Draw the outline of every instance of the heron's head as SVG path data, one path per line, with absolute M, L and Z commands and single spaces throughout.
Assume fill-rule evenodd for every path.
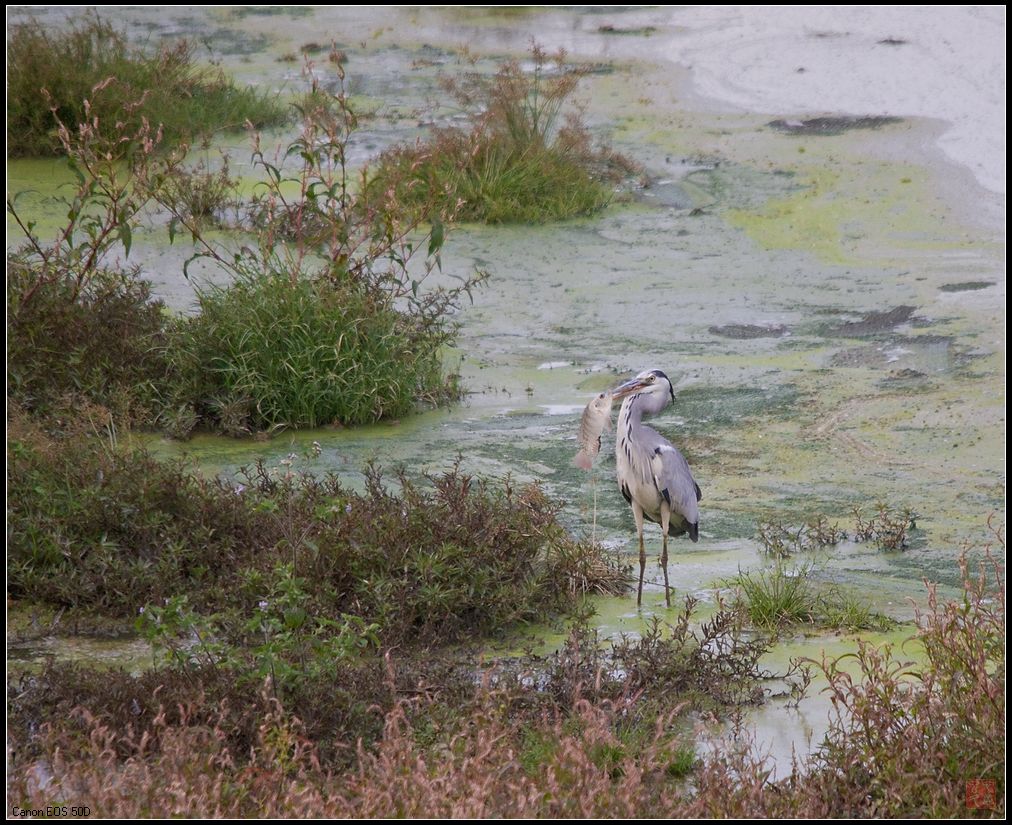
M 658 369 L 653 369 L 642 372 L 632 379 L 621 384 L 612 391 L 614 401 L 637 393 L 655 398 L 661 405 L 666 404 L 668 399 L 674 402 L 674 394 L 672 384 L 664 372 Z

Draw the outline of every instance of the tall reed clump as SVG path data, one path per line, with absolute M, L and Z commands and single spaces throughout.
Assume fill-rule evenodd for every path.
M 110 129 L 118 121 L 125 121 L 127 127 L 136 130 L 144 120 L 161 126 L 168 142 L 189 140 L 224 129 L 240 130 L 249 122 L 256 127 L 278 124 L 287 119 L 287 111 L 274 95 L 237 86 L 219 70 L 196 64 L 193 44 L 183 41 L 148 54 L 129 46 L 123 33 L 95 13 L 74 18 L 67 27 L 56 32 L 35 18 L 9 27 L 7 42 L 7 155 L 58 155 L 64 150 L 57 133 L 58 124 L 81 124 L 97 117 L 101 128 Z M 96 97 L 96 87 L 101 87 L 105 93 Z
M 609 149 L 595 146 L 578 110 L 565 111 L 587 69 L 568 64 L 564 51 L 552 57 L 536 44 L 531 49 L 532 68 L 528 71 L 516 59 L 505 62 L 493 77 L 472 72 L 460 80 L 445 80 L 443 90 L 468 112 L 473 125 L 465 129 L 450 127 L 438 128 L 428 140 L 413 146 L 398 146 L 381 156 L 370 186 L 380 189 L 392 189 L 403 204 L 416 207 L 435 196 L 447 205 L 458 205 L 460 219 L 490 223 L 539 223 L 590 214 L 608 205 L 617 182 L 637 171 L 634 163 Z
M 179 324 L 169 349 L 175 378 L 171 408 L 191 407 L 194 421 L 237 433 L 287 426 L 310 427 L 333 423 L 360 424 L 405 414 L 418 399 L 434 402 L 455 396 L 455 382 L 443 372 L 441 350 L 457 333 L 451 315 L 485 276 L 480 271 L 449 286 L 429 287 L 423 283 L 439 265 L 446 225 L 455 213 L 430 199 L 422 211 L 406 210 L 392 193 L 368 192 L 365 170 L 353 174 L 347 164 L 347 145 L 358 124 L 343 91 L 328 97 L 314 85 L 313 104 L 302 110 L 303 131 L 279 159 L 269 157 L 256 145 L 254 163 L 264 174 L 262 190 L 248 209 L 249 227 L 258 242 L 229 253 L 204 241 L 189 217 L 172 201 L 161 201 L 174 214 L 173 227 L 186 227 L 201 244 L 199 255 L 213 260 L 232 276 L 229 286 L 198 289 L 199 314 Z

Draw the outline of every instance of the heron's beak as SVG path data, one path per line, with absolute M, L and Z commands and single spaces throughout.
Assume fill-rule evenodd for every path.
M 645 382 L 638 378 L 634 378 L 619 385 L 612 390 L 612 394 L 613 400 L 619 400 L 645 387 Z

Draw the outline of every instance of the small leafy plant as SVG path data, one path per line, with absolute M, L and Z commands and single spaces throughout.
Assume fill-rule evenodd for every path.
M 910 508 L 894 509 L 884 502 L 879 502 L 876 506 L 874 514 L 866 519 L 859 508 L 854 508 L 853 514 L 856 523 L 855 538 L 859 541 L 873 541 L 880 550 L 897 551 L 906 549 L 908 545 L 909 531 L 916 527 L 916 515 Z
M 162 199 L 173 204 L 173 211 L 185 216 L 196 224 L 205 221 L 213 225 L 222 225 L 225 211 L 238 206 L 237 190 L 239 182 L 230 175 L 228 155 L 223 155 L 220 166 L 215 170 L 211 169 L 207 160 L 202 160 L 191 168 L 176 167 L 165 177 L 160 194 Z
M 759 521 L 757 527 L 757 538 L 761 551 L 770 556 L 780 559 L 789 558 L 797 553 L 810 551 L 820 548 L 837 544 L 847 536 L 836 524 L 831 524 L 825 516 L 820 515 L 800 525 L 790 525 L 782 521 L 769 519 Z

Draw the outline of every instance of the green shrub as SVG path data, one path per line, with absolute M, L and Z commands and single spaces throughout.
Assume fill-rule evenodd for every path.
M 203 289 L 198 296 L 199 314 L 180 323 L 172 340 L 171 355 L 181 375 L 178 397 L 196 405 L 199 416 L 221 429 L 224 410 L 242 410 L 228 429 L 269 430 L 277 426 L 316 427 L 333 423 L 352 425 L 401 416 L 411 411 L 416 401 L 443 381 L 440 350 L 429 345 L 425 333 L 412 324 L 410 316 L 375 301 L 369 293 L 351 280 L 340 284 L 305 277 L 295 280 L 269 272 L 240 276 L 227 287 Z
M 369 470 L 367 492 L 356 495 L 335 479 L 296 478 L 257 466 L 240 483 L 200 478 L 179 465 L 160 462 L 138 449 L 121 449 L 87 435 L 87 424 L 58 438 L 46 434 L 27 417 L 15 411 L 8 443 L 8 591 L 11 596 L 58 605 L 81 606 L 121 616 L 136 616 L 139 609 L 186 593 L 194 610 L 203 615 L 218 613 L 222 638 L 245 638 L 245 623 L 261 600 L 270 598 L 282 565 L 292 565 L 289 577 L 305 582 L 305 613 L 336 618 L 344 613 L 378 625 L 383 640 L 444 640 L 472 633 L 490 633 L 574 607 L 589 589 L 624 590 L 626 576 L 603 563 L 596 579 L 587 579 L 584 564 L 576 587 L 570 586 L 574 553 L 600 557 L 600 548 L 570 540 L 555 519 L 558 508 L 535 487 L 494 487 L 454 469 L 423 486 L 400 475 L 396 492 L 389 491 L 376 471 Z
M 298 725 L 328 768 L 354 766 L 378 745 L 385 731 L 381 714 L 403 713 L 413 728 L 408 737 L 428 753 L 445 753 L 476 724 L 506 722 L 510 728 L 501 753 L 516 748 L 518 765 L 531 776 L 557 753 L 556 719 L 569 735 L 584 731 L 583 708 L 614 709 L 608 716 L 610 747 L 593 750 L 593 763 L 616 769 L 616 760 L 640 758 L 655 750 L 664 779 L 693 771 L 696 749 L 684 726 L 671 730 L 670 723 L 691 707 L 720 713 L 762 700 L 761 682 L 771 676 L 758 662 L 769 640 L 744 639 L 736 617 L 723 611 L 697 631 L 689 626 L 694 603 L 688 603 L 677 628 L 656 623 L 642 642 L 624 639 L 610 645 L 578 619 L 561 651 L 543 656 L 529 654 L 494 662 L 478 680 L 472 650 L 443 646 L 421 647 L 428 639 L 406 639 L 384 656 L 377 655 L 371 626 L 342 615 L 339 619 L 302 609 L 310 583 L 282 565 L 268 595 L 249 611 L 246 640 L 223 642 L 219 626 L 196 614 L 185 595 L 148 607 L 138 621 L 150 639 L 173 650 L 169 662 L 137 676 L 101 672 L 78 665 L 54 665 L 19 686 L 11 708 L 11 729 L 19 758 L 35 759 L 51 743 L 37 733 L 39 719 L 53 719 L 57 735 L 89 734 L 89 716 L 101 718 L 117 736 L 139 728 L 148 732 L 154 755 L 162 749 L 157 719 L 164 719 L 176 733 L 208 724 L 220 724 L 221 742 L 248 756 L 260 723 L 280 710 L 274 700 L 283 702 L 285 723 Z M 66 751 L 77 755 L 83 742 L 79 740 Z M 365 748 L 347 747 L 360 739 Z
M 159 405 L 157 386 L 164 380 L 168 364 L 165 358 L 166 320 L 163 304 L 151 297 L 150 285 L 131 271 L 99 270 L 81 286 L 66 268 L 47 274 L 39 270 L 45 265 L 14 254 L 7 258 L 7 380 L 8 398 L 39 415 L 48 415 L 85 400 L 112 409 L 121 422 L 152 424 Z
M 163 127 L 165 138 L 172 143 L 196 138 L 223 129 L 242 129 L 247 121 L 258 127 L 283 122 L 287 115 L 283 106 L 271 95 L 234 85 L 220 70 L 196 66 L 191 43 L 179 42 L 150 56 L 128 46 L 124 34 L 98 15 L 83 15 L 72 22 L 64 31 L 51 31 L 37 19 L 10 27 L 7 40 L 7 150 L 9 156 L 60 154 L 63 148 L 56 132 L 59 123 L 75 125 L 97 117 L 105 129 L 120 119 L 131 128 L 139 127 L 142 118 Z
M 594 148 L 589 134 L 578 115 L 571 112 L 560 126 L 563 110 L 587 70 L 567 65 L 563 52 L 552 59 L 536 45 L 532 48 L 533 70 L 528 74 L 517 61 L 507 61 L 491 79 L 476 73 L 444 84 L 446 92 L 471 114 L 473 125 L 470 129 L 439 128 L 429 140 L 418 145 L 396 147 L 382 155 L 370 185 L 378 190 L 392 190 L 403 204 L 416 208 L 433 199 L 458 209 L 459 218 L 490 223 L 539 223 L 590 214 L 608 205 L 617 180 L 636 172 L 636 164 L 606 148 Z

